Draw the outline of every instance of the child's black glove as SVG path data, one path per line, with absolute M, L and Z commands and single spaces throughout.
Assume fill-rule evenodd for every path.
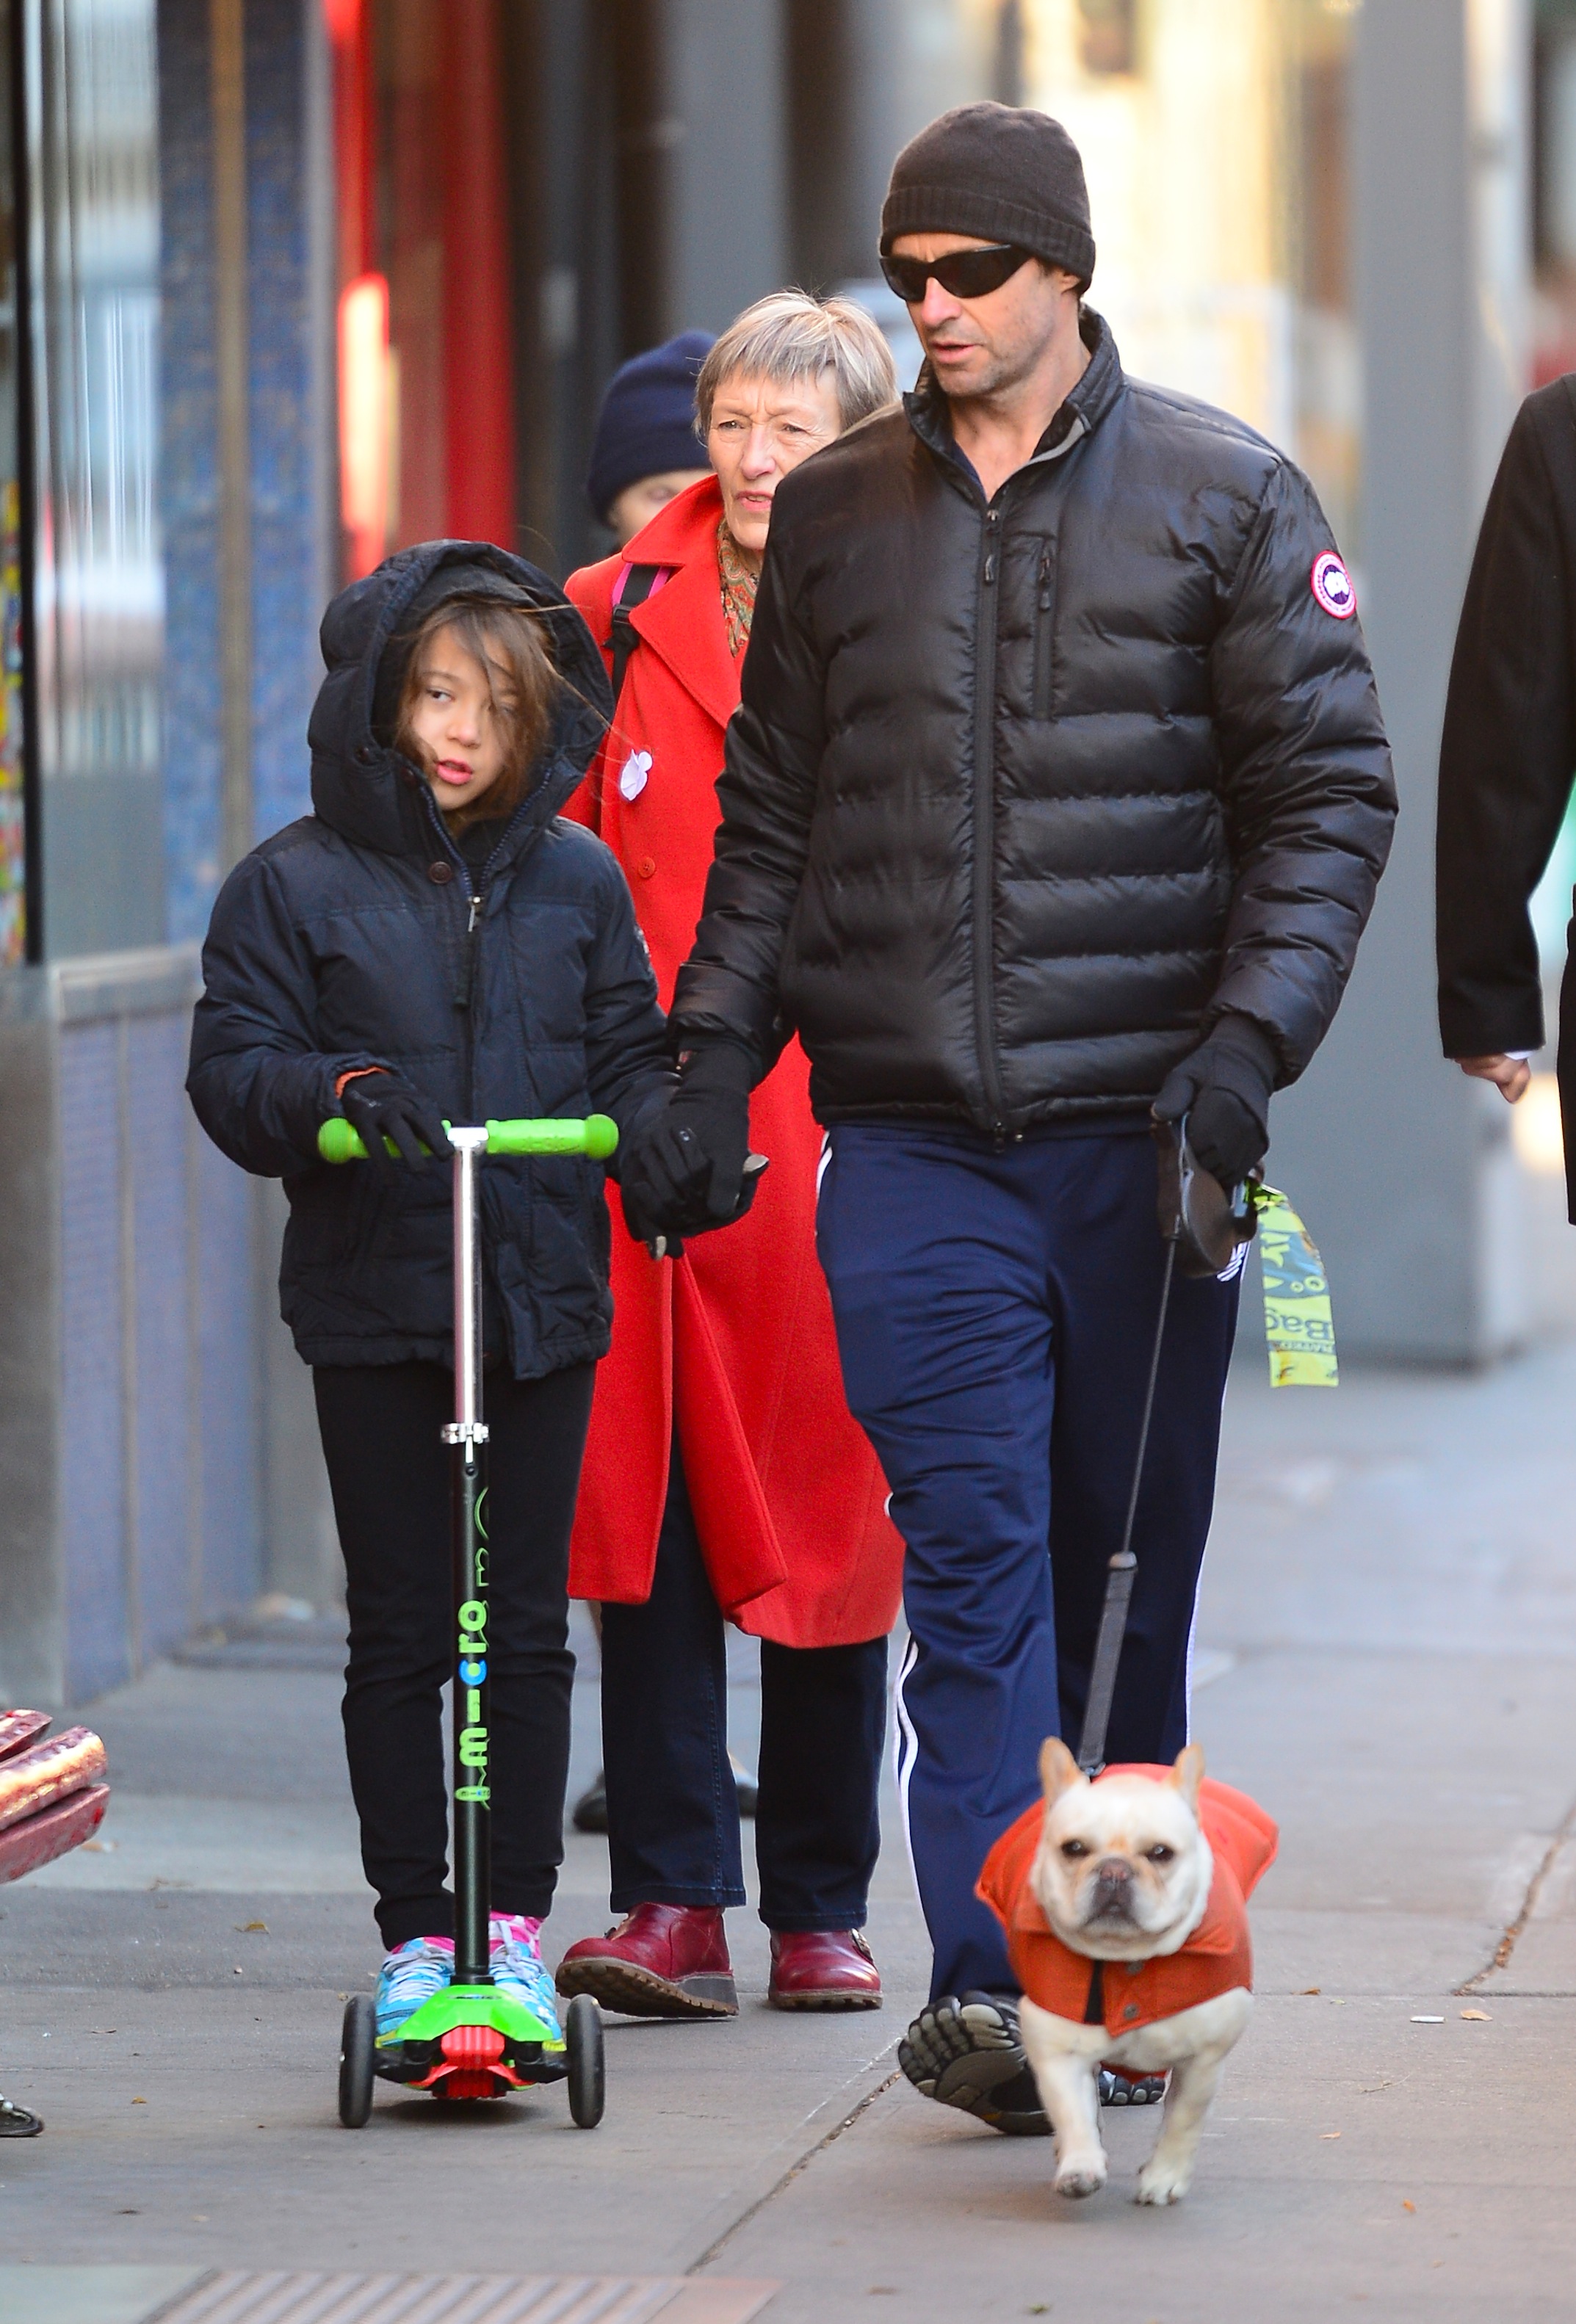
M 385 1167 L 392 1162 L 383 1140 L 391 1139 L 402 1161 L 418 1169 L 425 1166 L 424 1148 L 442 1157 L 452 1152 L 441 1114 L 405 1077 L 392 1068 L 379 1068 L 358 1074 L 346 1083 L 339 1098 L 344 1115 L 363 1139 L 370 1160 Z
M 749 1094 L 755 1075 L 751 1056 L 736 1042 L 722 1038 L 696 1047 L 681 1065 L 679 1084 L 664 1105 L 638 1124 L 619 1160 L 620 1187 L 627 1222 L 636 1240 L 703 1232 L 743 1216 L 754 1192 L 754 1180 L 745 1181 L 744 1166 L 749 1151 Z
M 1267 1150 L 1267 1107 L 1277 1079 L 1277 1058 L 1268 1033 L 1258 1021 L 1238 1013 L 1222 1016 L 1194 1053 L 1172 1070 L 1153 1106 L 1154 1116 L 1164 1120 L 1188 1116 L 1187 1139 L 1195 1159 L 1227 1190 L 1240 1185 Z

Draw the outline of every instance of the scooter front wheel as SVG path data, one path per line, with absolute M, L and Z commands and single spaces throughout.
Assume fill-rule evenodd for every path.
M 576 2127 L 595 2128 L 603 2117 L 605 2100 L 605 2073 L 603 2024 L 600 2011 L 593 1996 L 582 1993 L 571 1999 L 564 2025 L 567 2060 L 567 2092 L 570 2114 Z
M 344 2014 L 338 2082 L 338 2113 L 342 2126 L 356 2129 L 364 2126 L 372 2109 L 374 2078 L 376 2021 L 373 1999 L 365 1994 L 352 1997 Z

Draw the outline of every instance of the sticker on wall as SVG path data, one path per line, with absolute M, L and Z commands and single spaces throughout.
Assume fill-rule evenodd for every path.
M 1356 612 L 1356 599 L 1354 585 L 1341 558 L 1334 551 L 1325 551 L 1315 559 L 1312 569 L 1311 585 L 1314 599 L 1327 613 L 1339 620 L 1350 619 Z

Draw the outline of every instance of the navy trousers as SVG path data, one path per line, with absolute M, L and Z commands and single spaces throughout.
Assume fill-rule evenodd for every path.
M 641 1605 L 604 1603 L 602 1619 L 602 1706 L 613 1909 L 622 1914 L 641 1903 L 725 1907 L 745 1904 L 737 1795 L 727 1752 L 725 1628 L 704 1563 L 676 1438 L 650 1598 Z M 878 1796 L 886 1713 L 887 1638 L 870 1641 L 820 1648 L 790 1648 L 767 1639 L 760 1643 L 761 1724 L 755 1836 L 762 1922 L 780 1933 L 862 1928 L 880 1842 Z
M 1157 1230 L 1156 1152 L 1145 1129 L 1031 1135 L 1000 1150 L 972 1132 L 926 1127 L 839 1124 L 832 1130 L 816 1223 L 850 1405 L 881 1460 L 905 1546 L 905 1608 L 911 1638 L 897 1685 L 899 1785 L 917 1886 L 934 1949 L 933 1994 L 1017 1989 L 997 1921 L 972 1892 L 989 1845 L 1039 1794 L 1037 1757 L 1049 1734 L 1077 1742 L 1110 1558 L 1120 1546 L 1161 1291 L 1166 1250 Z M 1177 1279 L 1173 1290 L 1135 1536 L 1137 1577 L 1109 1735 L 1109 1760 L 1169 1761 L 1187 1738 L 1187 1668 L 1197 1584 L 1212 1510 L 1221 1408 L 1235 1324 L 1239 1285 Z

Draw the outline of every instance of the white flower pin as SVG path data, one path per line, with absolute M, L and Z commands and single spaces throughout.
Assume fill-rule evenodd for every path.
M 651 752 L 638 750 L 631 752 L 621 771 L 618 780 L 619 789 L 624 799 L 633 801 L 646 787 L 652 763 Z

